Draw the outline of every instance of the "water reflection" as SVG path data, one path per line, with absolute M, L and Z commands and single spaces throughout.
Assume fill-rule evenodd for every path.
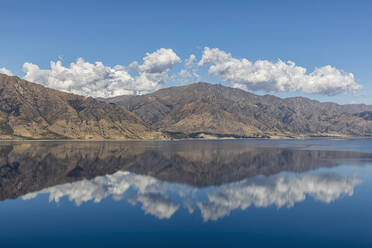
M 284 147 L 278 148 L 259 145 L 253 142 L 241 143 L 232 141 L 226 142 L 193 142 L 45 142 L 1 143 L 0 148 L 0 200 L 21 197 L 25 200 L 34 198 L 41 194 L 49 194 L 50 202 L 58 202 L 65 197 L 78 206 L 87 202 L 98 203 L 109 196 L 115 200 L 124 200 L 141 207 L 146 214 L 150 214 L 160 219 L 170 219 L 180 208 L 186 208 L 192 215 L 198 208 L 204 221 L 215 220 L 227 215 L 235 209 L 246 209 L 251 206 L 260 207 L 274 206 L 279 207 L 291 207 L 309 197 L 327 204 L 344 196 L 353 196 L 354 188 L 362 182 L 354 175 L 342 175 L 334 171 L 329 172 L 313 171 L 320 168 L 331 168 L 351 162 L 354 164 L 369 164 L 372 160 L 372 155 L 368 153 L 318 150 L 308 150 L 303 147 Z
M 352 196 L 354 192 L 354 187 L 362 181 L 354 177 L 347 177 L 336 174 L 326 174 L 298 176 L 283 176 L 261 177 L 241 181 L 241 182 L 224 185 L 214 192 L 208 194 L 208 201 L 197 203 L 200 209 L 204 220 L 216 220 L 227 215 L 233 210 L 238 208 L 244 210 L 253 205 L 256 207 L 266 207 L 273 205 L 279 208 L 284 206 L 293 207 L 295 203 L 301 202 L 305 200 L 308 195 L 315 199 L 325 203 L 330 203 L 345 195 Z
M 151 177 L 138 175 L 132 173 L 121 171 L 119 171 L 111 175 L 97 177 L 91 180 L 84 180 L 77 182 L 47 188 L 35 193 L 29 193 L 22 197 L 24 200 L 31 199 L 40 194 L 46 193 L 49 194 L 49 202 L 59 202 L 61 198 L 66 197 L 78 206 L 86 202 L 91 201 L 98 203 L 107 197 L 111 197 L 115 200 L 121 200 L 125 198 L 134 205 L 138 203 L 142 204 L 142 209 L 147 213 L 151 214 L 161 219 L 166 218 L 170 218 L 176 211 L 180 207 L 177 203 L 172 201 L 168 195 L 170 188 L 175 188 L 170 184 L 163 182 Z M 135 194 L 125 195 L 125 193 L 130 189 L 135 190 Z M 177 192 L 181 194 L 182 189 L 178 189 Z
M 358 178 L 326 173 L 310 175 L 292 175 L 260 176 L 220 186 L 206 192 L 202 189 L 196 189 L 189 186 L 164 182 L 148 176 L 137 175 L 133 173 L 120 171 L 111 175 L 103 176 L 90 180 L 86 180 L 47 188 L 35 193 L 29 193 L 22 197 L 24 200 L 31 199 L 41 194 L 49 194 L 49 201 L 58 203 L 62 197 L 66 197 L 78 206 L 91 200 L 98 204 L 104 198 L 111 197 L 115 200 L 121 200 L 125 199 L 134 205 L 140 203 L 145 213 L 151 214 L 160 219 L 169 218 L 182 206 L 193 213 L 195 206 L 199 208 L 204 220 L 216 220 L 227 215 L 233 210 L 239 208 L 243 210 L 253 205 L 257 207 L 267 207 L 273 204 L 279 208 L 284 206 L 291 207 L 296 203 L 303 201 L 309 196 L 328 204 L 344 195 L 353 196 L 354 187 L 361 182 Z M 135 194 L 126 194 L 130 189 L 134 190 Z M 206 200 L 200 200 L 204 194 L 208 195 Z

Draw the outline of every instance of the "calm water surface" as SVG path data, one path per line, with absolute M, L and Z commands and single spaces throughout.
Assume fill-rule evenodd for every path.
M 372 140 L 309 140 L 303 141 L 235 140 L 231 141 L 120 142 L 0 142 L 0 247 L 372 247 Z

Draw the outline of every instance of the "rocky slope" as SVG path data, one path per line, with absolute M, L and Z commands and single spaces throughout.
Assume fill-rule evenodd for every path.
M 89 97 L 84 97 L 47 88 L 18 78 L 0 74 L 0 139 L 63 139 L 67 138 L 76 139 L 161 139 L 165 137 L 161 132 L 155 131 L 134 114 L 121 107 L 99 101 Z
M 372 106 L 366 105 L 340 105 L 333 103 L 323 103 L 305 98 L 299 97 L 282 99 L 271 95 L 260 96 L 238 89 L 204 83 L 197 83 L 189 85 L 162 89 L 152 94 L 137 96 L 121 96 L 104 100 L 124 107 L 128 110 L 133 112 L 154 128 L 166 132 L 175 137 L 224 137 L 228 136 L 235 137 L 269 137 L 273 138 L 282 137 L 357 136 L 372 136 L 372 125 L 371 116 Z

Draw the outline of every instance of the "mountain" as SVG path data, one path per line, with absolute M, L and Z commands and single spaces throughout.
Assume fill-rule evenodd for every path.
M 165 137 L 161 132 L 155 131 L 134 114 L 121 107 L 99 101 L 90 97 L 85 97 L 58 91 L 41 86 L 18 78 L 0 74 L 0 139 L 64 139 L 68 138 L 73 139 L 161 139 Z
M 137 96 L 123 96 L 107 99 L 96 99 L 50 89 L 18 78 L 0 74 L 0 139 L 163 139 L 171 136 L 175 138 L 210 137 L 262 137 L 271 138 L 286 137 L 295 138 L 299 137 L 342 136 L 372 136 L 372 105 L 340 105 L 333 103 L 324 103 L 300 97 L 282 99 L 271 95 L 260 96 L 238 89 L 223 86 L 204 83 L 197 83 L 185 86 L 162 89 L 152 94 Z
M 121 106 L 139 116 L 148 124 L 157 129 L 175 137 L 268 137 L 272 138 L 285 137 L 297 137 L 362 136 L 372 136 L 371 105 L 340 105 L 333 103 L 323 103 L 303 97 L 298 97 L 282 99 L 271 95 L 259 96 L 240 89 L 205 83 L 197 83 L 184 86 L 162 89 L 151 94 L 135 96 L 121 96 L 103 100 Z

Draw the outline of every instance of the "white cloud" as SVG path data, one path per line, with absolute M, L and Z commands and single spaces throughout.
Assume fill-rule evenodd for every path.
M 173 79 L 168 74 L 169 72 L 175 64 L 180 62 L 181 60 L 172 49 L 166 49 L 162 48 L 152 53 L 147 53 L 145 57 L 143 57 L 143 64 L 140 64 L 136 61 L 130 64 L 130 68 L 134 70 L 138 71 L 139 75 L 135 79 L 137 86 L 140 86 L 139 90 L 143 93 L 147 93 L 153 90 L 156 90 Z
M 284 62 L 280 60 L 275 63 L 264 60 L 260 60 L 252 62 L 244 58 L 240 60 L 232 57 L 232 55 L 216 48 L 211 49 L 205 46 L 202 58 L 199 62 L 199 66 L 209 66 L 209 74 L 215 75 L 219 77 L 224 81 L 229 83 L 234 87 L 252 90 L 260 90 L 270 92 L 303 91 L 304 93 L 330 95 L 330 96 L 346 92 L 354 92 L 360 89 L 361 85 L 357 84 L 352 73 L 346 73 L 329 65 L 323 67 L 317 68 L 311 73 L 307 73 L 306 68 L 298 66 L 292 61 Z
M 132 69 L 136 69 L 140 72 L 153 73 L 162 73 L 166 71 L 168 71 L 172 68 L 174 64 L 179 63 L 181 60 L 172 49 L 169 49 L 161 48 L 156 51 L 152 53 L 147 53 L 145 57 L 143 57 L 143 64 L 140 65 L 137 61 L 133 62 L 130 66 Z
M 176 74 L 178 75 L 174 76 L 172 81 L 173 81 L 177 83 L 193 83 L 199 81 L 200 81 L 200 77 L 198 73 L 193 69 L 189 70 L 187 69 L 182 69 Z
M 71 63 L 69 67 L 64 67 L 61 61 L 51 61 L 50 65 L 50 69 L 46 70 L 40 69 L 39 66 L 31 63 L 25 63 L 23 66 L 23 70 L 26 74 L 24 79 L 55 89 L 82 95 L 97 97 L 107 97 L 126 94 L 132 94 L 136 91 L 136 86 L 133 79 L 123 66 L 116 66 L 112 68 L 104 65 L 101 61 L 94 64 L 85 61 L 80 57 L 75 63 Z
M 9 70 L 3 67 L 1 68 L 0 69 L 0 73 L 5 74 L 9 76 L 13 76 L 13 73 Z
M 162 86 L 170 81 L 170 78 L 167 72 L 158 73 L 154 73 L 142 72 L 135 78 L 136 86 L 136 90 L 140 92 L 141 94 L 150 92 L 151 91 L 156 90 L 162 87 Z
M 81 58 L 67 66 L 62 65 L 62 60 L 51 61 L 49 69 L 42 69 L 37 65 L 30 63 L 24 63 L 23 69 L 26 74 L 24 78 L 51 88 L 81 95 L 97 97 L 111 97 L 120 95 L 148 93 L 161 88 L 170 83 L 183 84 L 200 81 L 199 71 L 201 66 L 207 66 L 209 74 L 217 76 L 223 81 L 228 83 L 233 87 L 256 91 L 279 92 L 300 91 L 310 94 L 321 94 L 331 96 L 346 92 L 355 92 L 363 87 L 355 82 L 353 74 L 344 72 L 329 65 L 317 68 L 311 72 L 307 72 L 306 68 L 297 65 L 291 61 L 285 62 L 280 60 L 274 63 L 266 60 L 260 60 L 252 62 L 244 58 L 240 59 L 234 58 L 231 54 L 216 48 L 205 47 L 199 63 L 195 54 L 191 54 L 188 58 L 184 60 L 181 68 L 172 74 L 171 70 L 176 64 L 181 63 L 181 58 L 171 49 L 161 48 L 151 53 L 147 53 L 141 60 L 129 64 L 128 68 L 121 65 L 111 67 L 105 65 L 101 62 L 90 63 Z M 0 73 L 12 75 L 10 71 L 4 68 L 0 68 Z
M 24 63 L 23 70 L 26 74 L 24 79 L 44 85 L 44 86 L 81 95 L 97 97 L 111 97 L 121 95 L 129 94 L 146 93 L 157 89 L 169 81 L 168 73 L 175 63 L 181 62 L 179 58 L 172 49 L 166 49 L 162 48 L 152 53 L 148 53 L 143 59 L 143 64 L 139 65 L 137 61 L 130 65 L 131 68 L 137 70 L 139 74 L 133 77 L 124 66 L 119 65 L 112 67 L 106 66 L 101 62 L 95 62 L 94 64 L 87 62 L 82 58 L 77 59 L 76 63 L 71 63 L 69 67 L 63 66 L 61 61 L 51 61 L 50 65 L 50 69 L 40 69 L 39 66 L 31 63 Z
M 173 81 L 177 83 L 191 83 L 195 82 L 200 81 L 200 76 L 198 73 L 198 68 L 199 70 L 197 63 L 195 63 L 196 57 L 194 54 L 191 54 L 189 58 L 185 60 L 184 67 L 183 69 L 182 69 L 174 76 Z
M 194 54 L 191 54 L 189 58 L 189 59 L 186 60 L 185 65 L 186 67 L 190 67 L 194 65 L 196 57 Z

